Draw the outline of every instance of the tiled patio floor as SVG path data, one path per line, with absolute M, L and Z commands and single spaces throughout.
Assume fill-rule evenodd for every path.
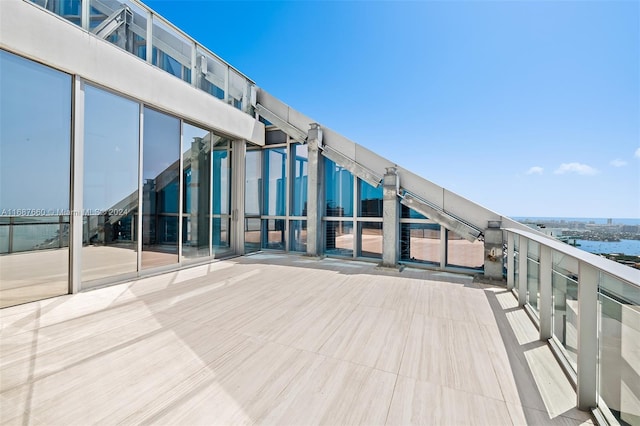
M 546 344 L 537 340 L 537 332 L 527 315 L 504 288 L 474 283 L 470 277 L 408 268 L 401 272 L 382 270 L 370 263 L 269 254 L 259 254 L 205 265 L 80 294 L 64 296 L 1 310 L 0 373 L 0 418 L 3 424 L 155 424 L 180 425 L 277 424 L 282 425 L 401 424 L 448 425 L 555 424 L 574 425 L 592 422 L 588 414 L 575 409 L 575 393 Z

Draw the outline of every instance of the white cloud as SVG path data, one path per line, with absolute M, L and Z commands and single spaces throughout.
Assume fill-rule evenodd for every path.
M 599 171 L 588 165 L 575 162 L 570 163 L 565 163 L 561 164 L 559 168 L 553 173 L 557 174 L 572 173 L 576 173 L 582 175 L 594 175 L 599 173 Z
M 545 170 L 541 167 L 537 166 L 533 166 L 525 173 L 528 175 L 534 174 L 538 174 L 542 175 L 544 171 Z
M 628 164 L 626 161 L 619 159 L 615 159 L 610 162 L 611 165 L 615 167 L 623 167 L 627 165 Z
M 640 158 L 640 148 L 637 148 L 634 155 L 635 155 L 636 158 Z

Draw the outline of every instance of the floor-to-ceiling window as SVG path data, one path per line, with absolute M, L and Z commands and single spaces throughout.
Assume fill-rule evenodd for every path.
M 245 175 L 245 215 L 244 222 L 245 244 L 245 250 L 247 253 L 259 250 L 261 241 L 261 223 L 260 219 L 262 199 L 262 150 L 256 149 L 246 151 L 245 164 L 246 164 Z
M 213 185 L 212 192 L 212 246 L 214 255 L 218 255 L 229 251 L 230 247 L 231 195 L 231 144 L 229 140 L 223 137 L 212 134 L 212 152 L 211 156 L 212 160 Z
M 210 202 L 211 180 L 211 164 L 210 157 L 211 153 L 212 133 L 208 131 L 192 125 L 184 123 L 182 149 L 183 156 L 182 241 L 182 256 L 188 259 L 193 258 L 210 256 Z
M 425 216 L 406 206 L 402 205 L 401 210 L 400 241 L 400 260 L 402 261 L 423 263 L 439 265 L 441 260 L 441 226 L 430 221 Z
M 306 252 L 307 248 L 307 221 L 305 219 L 307 215 L 308 162 L 308 146 L 297 143 L 293 143 L 289 145 L 290 149 L 291 167 L 291 191 L 290 214 L 293 218 L 289 223 L 289 237 L 290 241 L 289 248 L 290 251 Z
M 176 118 L 159 112 L 149 108 L 144 108 L 143 175 L 142 214 L 142 268 L 149 268 L 171 264 L 178 262 L 178 240 L 179 188 L 180 170 L 179 164 L 180 150 L 180 121 Z
M 285 238 L 286 232 L 285 222 L 286 224 L 286 205 L 287 202 L 286 191 L 287 148 L 271 148 L 263 150 L 264 167 L 263 216 L 262 224 L 264 231 L 264 236 L 262 240 L 262 248 L 284 250 L 286 242 Z
M 137 213 L 139 197 L 138 192 L 139 136 L 139 104 L 133 101 L 86 84 L 85 89 L 85 112 L 83 198 L 83 223 L 82 278 L 83 282 L 130 273 L 137 272 Z
M 324 245 L 326 253 L 331 254 L 345 256 L 353 256 L 354 250 L 353 210 L 354 200 L 354 179 L 352 174 L 347 170 L 327 158 L 324 158 L 325 178 L 325 196 L 324 211 L 325 215 L 324 228 Z
M 381 185 L 375 187 L 362 180 L 358 179 L 358 218 L 367 218 L 367 221 L 359 221 L 359 231 L 358 235 L 359 239 L 358 243 L 360 256 L 367 257 L 378 258 L 382 258 L 383 234 L 382 230 L 383 188 Z
M 0 50 L 0 251 L 0 307 L 8 306 L 67 293 L 69 286 L 69 242 L 71 107 L 72 76 Z

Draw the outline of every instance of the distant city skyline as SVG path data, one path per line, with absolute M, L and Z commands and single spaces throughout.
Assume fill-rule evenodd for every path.
M 498 213 L 509 216 L 621 217 L 640 218 L 640 3 L 635 1 L 543 2 L 241 2 L 150 0 L 149 6 L 254 80 L 259 86 L 315 120 L 420 175 Z

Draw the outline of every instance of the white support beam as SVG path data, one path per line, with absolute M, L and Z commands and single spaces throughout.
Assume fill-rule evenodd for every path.
M 246 142 L 243 140 L 234 140 L 232 143 L 232 187 L 234 189 L 231 193 L 232 212 L 231 223 L 231 246 L 235 254 L 241 255 L 244 254 L 245 234 L 244 235 L 245 211 L 245 173 L 246 165 L 245 161 L 246 155 Z
M 76 75 L 73 80 L 74 84 L 73 99 L 72 158 L 71 201 L 70 230 L 71 228 L 69 244 L 70 250 L 69 254 L 70 258 L 70 284 L 69 289 L 70 293 L 78 293 L 81 289 L 81 275 L 83 232 L 83 219 L 82 215 L 83 207 L 84 156 L 84 122 L 85 100 L 85 90 L 84 81 Z
M 481 233 L 479 230 L 465 223 L 441 210 L 439 210 L 405 191 L 400 200 L 402 204 L 422 214 L 432 220 L 463 238 L 471 242 L 475 241 Z
M 597 324 L 598 308 L 598 290 L 599 272 L 597 268 L 586 262 L 580 261 L 578 276 L 578 315 L 577 372 L 577 405 L 580 410 L 588 410 L 597 406 L 597 374 L 598 352 Z
M 324 177 L 323 163 L 320 153 L 320 146 L 322 146 L 323 134 L 322 129 L 319 125 L 314 123 L 309 131 L 308 148 L 308 154 L 307 203 L 307 255 L 312 256 L 319 256 L 322 252 L 323 248 L 322 239 L 323 234 L 322 229 L 322 221 L 324 201 Z
M 518 285 L 518 305 L 523 307 L 526 303 L 527 289 L 528 261 L 527 262 L 528 253 L 528 239 L 524 237 L 520 236 L 519 241 L 519 267 L 518 269 L 519 277 L 517 285 Z
M 553 307 L 552 280 L 552 250 L 549 246 L 540 245 L 540 259 L 539 282 L 540 301 L 539 304 L 539 316 L 540 320 L 539 325 L 540 340 L 545 341 L 551 338 L 553 334 L 553 327 L 552 323 Z
M 350 172 L 356 177 L 361 179 L 374 187 L 378 187 L 384 178 L 377 173 L 360 164 L 354 160 L 350 158 L 330 147 L 325 145 L 322 152 L 324 156 Z
M 515 278 L 514 274 L 515 270 L 514 269 L 515 265 L 514 252 L 515 254 L 514 245 L 514 234 L 507 231 L 507 289 L 511 291 L 514 287 L 514 278 Z
M 308 136 L 307 132 L 304 131 L 293 125 L 288 122 L 286 118 L 281 117 L 275 113 L 271 111 L 262 105 L 258 103 L 256 106 L 256 110 L 258 114 L 273 124 L 289 136 L 296 141 L 304 143 L 307 140 Z M 321 143 L 318 147 L 322 147 Z

